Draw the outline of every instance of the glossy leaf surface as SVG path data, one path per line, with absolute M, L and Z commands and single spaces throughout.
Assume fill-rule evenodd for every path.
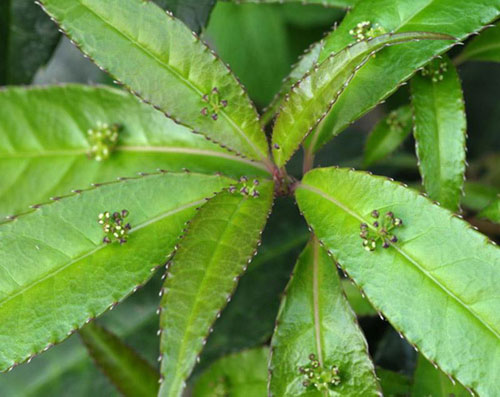
M 218 172 L 237 177 L 244 175 L 265 175 L 265 165 L 238 157 L 166 118 L 163 114 L 140 102 L 132 95 L 110 88 L 73 85 L 39 88 L 8 88 L 0 91 L 0 195 L 0 218 L 26 211 L 29 205 L 47 201 L 51 197 L 68 194 L 72 189 L 88 187 L 91 183 L 108 182 L 119 177 L 134 176 L 138 172 L 150 172 L 159 168 L 171 171 L 180 171 L 185 168 L 192 171 L 212 174 Z M 92 147 L 87 130 L 96 128 L 99 124 L 118 125 L 118 140 L 108 159 L 101 161 L 88 157 Z
M 0 225 L 0 328 L 0 369 L 4 370 L 61 341 L 91 318 L 98 316 L 111 306 L 133 292 L 135 288 L 149 279 L 155 267 L 161 265 L 172 250 L 186 222 L 195 214 L 195 208 L 203 204 L 206 199 L 232 182 L 225 177 L 186 173 L 178 174 L 171 173 L 147 176 L 108 184 L 61 199 Z M 131 226 L 126 244 L 120 245 L 116 242 L 105 244 L 103 226 L 98 223 L 98 215 L 106 211 L 122 211 L 125 208 L 129 213 L 127 220 Z
M 118 337 L 103 327 L 94 323 L 90 323 L 79 331 L 81 337 L 89 353 L 97 365 L 103 371 L 122 393 L 125 396 L 143 396 L 145 397 L 157 395 L 159 374 L 152 366 L 127 345 Z
M 241 194 L 238 190 L 233 193 L 225 191 L 217 195 L 201 208 L 190 224 L 187 233 L 183 238 L 172 262 L 169 267 L 163 291 L 160 320 L 161 339 L 160 348 L 162 361 L 161 366 L 162 381 L 159 396 L 180 396 L 185 386 L 185 382 L 192 370 L 213 324 L 220 312 L 230 299 L 237 282 L 255 253 L 260 236 L 270 210 L 273 197 L 273 186 L 271 182 L 261 181 L 257 188 L 261 196 L 256 198 Z
M 30 83 L 38 69 L 48 61 L 58 43 L 60 35 L 57 29 L 50 20 L 32 0 L 1 0 L 0 9 L 0 85 Z
M 436 397 L 447 397 L 451 396 L 458 397 L 469 397 L 470 393 L 462 386 L 454 381 L 449 379 L 446 375 L 436 368 L 427 360 L 423 356 L 419 355 L 418 357 L 416 370 L 415 370 L 412 388 L 412 397 L 425 397 L 429 396 Z
M 378 0 L 376 5 L 371 1 L 362 1 L 348 14 L 335 32 L 325 38 L 325 46 L 318 60 L 320 62 L 333 53 L 340 51 L 355 40 L 349 32 L 359 23 L 367 20 L 372 26 L 382 28 L 389 32 L 418 31 L 428 31 L 444 33 L 462 40 L 497 18 L 500 14 L 500 0 L 484 0 L 466 1 L 446 0 L 419 0 L 403 2 L 399 0 Z M 415 71 L 430 61 L 433 57 L 446 51 L 455 42 L 445 41 L 428 41 L 417 43 L 409 43 L 390 48 L 379 54 L 355 75 L 322 124 L 306 142 L 307 147 L 314 153 L 328 141 L 396 90 L 399 85 L 411 77 Z
M 431 198 L 438 201 L 445 207 L 453 211 L 458 211 L 464 180 L 466 150 L 465 146 L 466 120 L 464 103 L 460 80 L 454 67 L 448 58 L 435 60 L 420 73 L 414 76 L 411 82 L 412 96 L 412 103 L 414 110 L 414 133 L 417 154 L 419 158 L 419 168 L 425 189 Z
M 365 145 L 364 162 L 364 166 L 368 166 L 386 157 L 400 146 L 411 131 L 412 123 L 412 109 L 408 106 L 402 106 L 392 112 L 378 123 L 370 134 Z
M 277 320 L 277 325 L 271 344 L 272 352 L 270 362 L 270 396 L 326 396 L 336 393 L 343 395 L 375 396 L 379 394 L 373 365 L 368 355 L 368 346 L 343 293 L 335 264 L 315 238 L 308 244 L 298 260 L 293 275 L 285 293 Z M 313 365 L 314 360 L 320 363 L 317 372 L 324 371 L 325 384 L 317 386 L 300 369 Z M 335 366 L 339 373 L 332 376 L 338 379 L 336 384 L 328 384 L 331 374 L 335 372 Z M 310 381 L 307 387 L 302 383 Z
M 461 63 L 465 61 L 477 61 L 500 62 L 500 24 L 497 23 L 494 27 L 485 30 L 476 38 L 471 41 L 460 54 L 455 61 L 457 63 Z
M 230 71 L 182 22 L 169 15 L 152 2 L 137 0 L 112 0 L 104 2 L 97 0 L 43 0 L 44 7 L 83 51 L 135 93 L 187 127 L 197 131 L 237 152 L 253 159 L 267 160 L 268 147 L 265 136 L 260 127 L 258 116 L 249 99 Z
M 212 397 L 218 395 L 236 397 L 252 397 L 265 396 L 267 393 L 267 361 L 269 352 L 269 348 L 258 348 L 250 350 L 244 351 L 226 356 L 218 360 L 207 369 L 201 376 L 196 383 L 193 393 L 193 397 Z
M 303 140 L 323 118 L 349 83 L 354 75 L 372 56 L 376 52 L 387 46 L 410 41 L 427 39 L 438 40 L 449 40 L 450 36 L 421 32 L 407 32 L 396 34 L 385 34 L 366 41 L 361 41 L 337 53 L 330 56 L 292 87 L 291 92 L 284 100 L 274 126 L 272 139 L 273 145 L 272 149 L 275 161 L 279 167 L 283 166 L 290 158 Z
M 215 4 L 216 0 L 154 0 L 156 4 L 157 4 L 163 8 L 170 10 L 176 17 L 180 19 L 195 32 L 199 33 L 207 24 L 211 11 Z
M 500 319 L 498 315 L 498 296 L 500 250 L 462 220 L 415 192 L 387 179 L 344 169 L 328 168 L 314 170 L 308 173 L 296 191 L 297 201 L 307 220 L 318 237 L 355 282 L 361 287 L 372 304 L 429 359 L 437 362 L 440 367 L 480 394 L 493 395 L 498 391 L 497 375 L 500 367 Z M 367 251 L 360 236 L 361 224 L 366 223 L 370 234 L 376 233 L 372 210 L 379 210 L 381 223 L 389 210 L 404 223 L 393 231 L 399 241 L 390 243 L 385 250 L 379 240 L 374 251 Z
M 362 295 L 357 286 L 353 285 L 353 284 L 350 280 L 344 279 L 341 284 L 342 284 L 342 288 L 351 307 L 355 314 L 360 317 L 365 316 L 373 316 L 377 315 L 376 310 L 372 307 L 367 299 Z

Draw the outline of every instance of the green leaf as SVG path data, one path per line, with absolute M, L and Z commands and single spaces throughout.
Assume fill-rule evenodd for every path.
M 373 316 L 377 314 L 376 310 L 374 309 L 368 301 L 361 293 L 359 289 L 353 283 L 348 280 L 342 280 L 342 288 L 351 307 L 357 316 L 361 317 L 364 316 Z
M 262 244 L 257 255 L 252 261 L 247 270 L 240 280 L 231 301 L 224 310 L 214 326 L 214 330 L 210 335 L 200 357 L 200 363 L 195 370 L 205 367 L 219 357 L 232 352 L 255 347 L 268 342 L 272 335 L 278 311 L 282 293 L 287 283 L 295 261 L 309 237 L 305 222 L 291 198 L 281 198 L 275 201 L 272 212 L 262 236 Z
M 445 207 L 453 211 L 458 211 L 464 182 L 466 150 L 465 146 L 466 136 L 466 121 L 464 101 L 460 81 L 455 68 L 448 58 L 435 60 L 419 74 L 415 75 L 411 82 L 412 98 L 412 103 L 414 110 L 414 134 L 416 142 L 416 151 L 419 158 L 419 167 L 425 190 L 433 200 L 437 200 Z
M 64 339 L 88 320 L 99 315 L 132 292 L 150 278 L 155 268 L 163 263 L 173 248 L 186 222 L 194 215 L 196 207 L 202 205 L 207 197 L 227 186 L 232 181 L 223 177 L 188 173 L 180 174 L 160 174 L 153 175 L 107 184 L 60 199 L 0 225 L 0 346 L 0 370 L 5 370 Z M 98 222 L 98 215 L 105 211 L 113 211 L 129 210 L 127 220 L 131 226 L 127 244 L 103 244 L 104 230 Z
M 230 1 L 234 2 L 238 4 L 257 3 L 261 4 L 274 3 L 284 4 L 293 3 L 299 2 L 304 5 L 313 4 L 318 4 L 327 7 L 345 8 L 346 9 L 353 7 L 359 0 L 221 0 L 224 1 Z
M 498 196 L 485 208 L 478 214 L 478 217 L 487 219 L 500 224 L 500 195 L 496 195 Z
M 500 323 L 498 315 L 498 297 L 500 250 L 464 221 L 415 192 L 385 178 L 344 169 L 329 168 L 310 171 L 296 190 L 298 204 L 315 233 L 349 275 L 364 292 L 374 307 L 383 312 L 394 327 L 404 334 L 410 343 L 415 344 L 427 358 L 438 363 L 442 369 L 482 395 L 495 395 L 498 386 L 497 377 L 500 366 Z M 393 231 L 399 242 L 390 242 L 389 248 L 383 249 L 379 240 L 374 251 L 368 251 L 363 247 L 359 225 L 366 223 L 370 235 L 377 234 L 371 214 L 374 209 L 380 212 L 379 222 L 385 222 L 386 212 L 390 211 L 404 223 Z
M 405 397 L 410 395 L 411 386 L 411 382 L 409 378 L 405 375 L 388 370 L 379 367 L 375 369 L 378 377 L 379 377 L 381 386 L 385 397 Z
M 176 17 L 180 19 L 195 32 L 198 33 L 206 26 L 211 12 L 215 4 L 216 0 L 154 0 L 156 4 L 157 4 L 163 8 L 170 10 Z
M 370 134 L 365 145 L 364 161 L 363 163 L 365 167 L 369 166 L 384 158 L 397 149 L 411 132 L 412 122 L 412 109 L 408 106 L 402 106 L 392 112 L 378 123 Z
M 395 34 L 384 34 L 368 40 L 358 42 L 337 53 L 331 55 L 317 67 L 308 73 L 292 87 L 291 92 L 284 100 L 274 126 L 273 135 L 273 153 L 276 164 L 280 167 L 286 163 L 297 149 L 305 137 L 319 124 L 356 73 L 365 63 L 369 61 L 373 54 L 387 46 L 411 41 L 427 39 L 436 40 L 450 40 L 451 37 L 434 33 L 418 32 L 407 32 Z
M 489 185 L 477 182 L 473 182 L 467 181 L 464 186 L 464 190 L 465 194 L 462 198 L 462 205 L 474 211 L 480 211 L 486 207 L 494 201 L 498 194 L 500 194 L 500 189 Z
M 29 364 L 23 364 L 0 376 L 0 395 L 29 397 L 69 395 L 73 397 L 101 396 L 112 397 L 119 396 L 118 391 L 96 367 L 78 335 L 75 334 L 62 343 L 55 346 L 43 354 L 34 358 Z M 159 302 L 158 291 L 160 287 L 160 276 L 156 273 L 152 280 L 144 287 L 128 298 L 113 310 L 105 313 L 97 321 L 125 341 L 129 345 L 141 353 L 152 364 L 156 363 L 159 341 L 156 335 L 158 324 L 158 317 L 155 313 Z
M 496 25 L 480 33 L 480 36 L 470 41 L 460 55 L 454 60 L 455 64 L 459 64 L 466 61 L 477 61 L 500 62 L 500 24 L 497 23 Z
M 210 366 L 202 375 L 196 383 L 193 393 L 193 397 L 209 397 L 220 396 L 243 397 L 259 397 L 267 395 L 267 361 L 269 349 L 264 347 L 240 352 L 223 357 Z
M 181 21 L 166 13 L 152 2 L 139 0 L 109 0 L 104 3 L 100 0 L 43 0 L 44 7 L 74 42 L 100 66 L 118 79 L 134 93 L 182 124 L 233 150 L 253 159 L 268 161 L 268 146 L 255 109 L 234 76 L 220 60 Z
M 335 393 L 341 395 L 349 395 L 378 396 L 378 388 L 373 365 L 368 355 L 368 345 L 356 322 L 355 317 L 344 296 L 334 263 L 320 246 L 317 240 L 313 239 L 306 247 L 297 262 L 291 281 L 287 287 L 277 320 L 277 325 L 271 344 L 272 353 L 270 361 L 270 395 L 279 396 L 325 396 Z M 309 378 L 299 369 L 313 367 L 316 360 L 320 365 L 314 372 L 323 374 L 324 379 L 317 388 L 311 380 L 309 387 L 303 384 Z M 327 384 L 334 380 L 339 384 Z
M 448 377 L 438 369 L 433 367 L 433 365 L 421 355 L 418 356 L 417 364 L 412 387 L 412 397 L 426 397 L 430 396 L 435 397 L 447 397 L 451 396 L 458 397 L 469 397 L 470 393 L 465 388 Z
M 33 0 L 3 0 L 0 6 L 0 85 L 30 83 L 38 69 L 48 61 L 58 43 L 60 35 L 57 29 L 50 20 L 36 4 Z
M 188 231 L 182 240 L 172 262 L 168 267 L 167 277 L 162 293 L 160 323 L 161 337 L 160 348 L 162 361 L 161 366 L 162 381 L 159 396 L 180 396 L 185 386 L 185 381 L 190 374 L 214 322 L 225 305 L 230 299 L 237 282 L 255 253 L 260 236 L 270 210 L 273 196 L 273 184 L 262 180 L 257 188 L 261 196 L 257 198 L 238 193 L 222 192 L 209 201 L 197 214 L 190 224 Z
M 212 13 L 208 27 L 204 36 L 213 46 L 222 59 L 229 64 L 234 72 L 246 87 L 251 98 L 261 105 L 267 105 L 280 86 L 282 78 L 287 74 L 291 58 L 289 49 L 287 24 L 282 12 L 274 6 L 250 4 L 242 7 L 236 4 L 224 3 L 219 2 Z
M 140 102 L 132 95 L 111 88 L 74 85 L 28 89 L 15 87 L 0 90 L 0 194 L 0 217 L 26 211 L 29 205 L 46 201 L 51 197 L 67 194 L 71 189 L 85 187 L 93 183 L 106 182 L 121 177 L 134 175 L 138 172 L 154 171 L 159 168 L 171 171 L 180 171 L 185 168 L 192 171 L 212 174 L 219 171 L 231 176 L 262 176 L 267 174 L 263 164 L 238 157 L 166 118 L 163 114 Z M 99 123 L 119 126 L 117 143 L 109 158 L 99 162 L 87 156 L 91 151 L 88 130 L 96 128 Z
M 103 327 L 94 323 L 90 323 L 84 327 L 79 331 L 81 337 L 89 353 L 99 367 L 125 396 L 157 396 L 158 384 L 159 375 L 156 370 L 118 337 Z
M 346 17 L 337 29 L 325 39 L 325 46 L 318 60 L 320 62 L 327 58 L 330 54 L 340 51 L 355 40 L 349 32 L 359 23 L 367 20 L 372 26 L 382 28 L 389 32 L 418 31 L 433 31 L 451 35 L 460 40 L 481 29 L 500 15 L 500 0 L 481 0 L 456 2 L 456 0 L 419 0 L 402 2 L 398 0 L 380 0 L 375 3 L 371 1 L 361 1 Z M 409 43 L 390 48 L 379 54 L 356 74 L 321 125 L 309 138 L 305 144 L 312 153 L 316 152 L 330 139 L 342 131 L 351 123 L 359 118 L 392 93 L 417 70 L 426 64 L 434 57 L 445 52 L 457 42 L 439 41 L 427 41 L 423 43 Z

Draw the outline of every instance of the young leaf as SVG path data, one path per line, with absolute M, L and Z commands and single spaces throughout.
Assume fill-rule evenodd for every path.
M 495 395 L 497 374 L 500 367 L 500 323 L 498 315 L 500 273 L 498 267 L 500 260 L 500 250 L 464 221 L 415 192 L 387 179 L 345 169 L 327 168 L 310 171 L 296 190 L 298 204 L 316 234 L 370 300 L 411 343 L 416 345 L 427 358 L 438 363 L 442 369 L 482 395 Z M 468 358 L 457 362 L 457 357 Z
M 327 113 L 342 92 L 349 83 L 353 76 L 375 53 L 387 46 L 405 42 L 425 39 L 438 40 L 450 40 L 451 36 L 422 32 L 407 32 L 394 34 L 384 34 L 368 40 L 358 42 L 337 53 L 330 56 L 316 68 L 305 76 L 292 87 L 290 95 L 286 96 L 275 123 L 273 131 L 273 153 L 276 164 L 280 167 L 286 163 L 297 149 L 303 140 L 319 123 Z
M 29 205 L 46 201 L 51 197 L 67 194 L 71 189 L 84 187 L 94 183 L 109 181 L 119 177 L 132 176 L 139 172 L 154 171 L 158 168 L 174 171 L 180 171 L 186 168 L 192 171 L 213 174 L 219 171 L 231 176 L 262 176 L 267 174 L 264 164 L 238 157 L 166 118 L 163 114 L 140 102 L 132 95 L 110 88 L 73 85 L 24 89 L 17 87 L 0 90 L 0 194 L 0 217 L 26 211 Z M 94 151 L 89 132 L 107 124 L 111 130 L 116 125 L 117 141 L 104 147 L 109 149 L 108 158 L 96 159 L 102 153 L 102 147 L 96 146 Z
M 448 58 L 435 60 L 423 70 L 421 74 L 415 75 L 411 82 L 412 96 L 412 102 L 414 109 L 414 134 L 416 142 L 416 151 L 419 158 L 419 167 L 425 189 L 431 198 L 438 201 L 445 207 L 453 211 L 458 211 L 464 181 L 466 152 L 465 145 L 466 120 L 463 96 L 460 82 L 456 70 Z
M 155 267 L 161 265 L 174 246 L 186 222 L 195 214 L 195 208 L 203 204 L 207 198 L 231 183 L 229 178 L 188 173 L 178 174 L 161 174 L 153 175 L 107 184 L 60 199 L 0 225 L 0 346 L 0 370 L 4 370 L 31 357 L 65 338 L 89 319 L 99 315 L 132 292 L 149 279 Z M 124 235 L 115 227 L 120 225 L 117 220 L 125 217 L 131 228 L 121 225 Z M 98 221 L 99 214 L 110 210 L 110 218 L 104 217 L 102 226 Z M 109 222 L 119 237 L 102 230 Z M 113 240 L 129 240 L 122 246 Z M 128 211 L 115 217 L 113 211 Z
M 0 85 L 30 83 L 38 69 L 48 61 L 58 43 L 60 35 L 57 29 L 49 19 L 32 0 L 2 0 L 0 7 Z
M 364 159 L 363 163 L 365 167 L 369 166 L 387 156 L 399 147 L 410 133 L 412 125 L 412 109 L 408 106 L 402 106 L 392 112 L 378 123 L 368 137 L 365 147 Z
M 500 195 L 496 195 L 498 196 L 486 207 L 478 214 L 478 217 L 483 218 L 485 218 L 493 222 L 498 223 L 500 224 Z
M 152 2 L 139 0 L 111 0 L 104 2 L 100 0 L 43 0 L 44 8 L 78 46 L 100 66 L 118 79 L 133 92 L 175 120 L 221 144 L 252 159 L 268 161 L 268 146 L 255 109 L 234 76 L 209 48 L 180 21 L 166 13 Z
M 317 62 L 321 62 L 331 54 L 340 51 L 354 40 L 351 30 L 355 30 L 359 23 L 368 22 L 372 28 L 384 30 L 388 32 L 417 31 L 433 31 L 451 35 L 459 40 L 463 40 L 472 33 L 477 32 L 500 15 L 500 0 L 482 0 L 457 2 L 456 0 L 421 0 L 411 1 L 389 0 L 371 1 L 360 1 L 343 21 L 337 29 L 325 39 L 325 46 Z M 409 43 L 390 48 L 379 54 L 354 76 L 352 80 L 321 125 L 305 142 L 308 150 L 314 153 L 322 147 L 325 143 L 392 93 L 417 70 L 426 64 L 435 56 L 445 52 L 457 42 L 443 41 L 427 41 L 423 43 Z
M 270 396 L 326 396 L 331 394 L 375 396 L 379 394 L 374 367 L 368 355 L 368 345 L 356 323 L 355 317 L 344 296 L 334 263 L 320 245 L 316 238 L 312 239 L 298 259 L 291 281 L 287 287 L 277 320 L 277 324 L 271 344 L 270 375 Z
M 405 375 L 378 367 L 376 369 L 376 373 L 380 380 L 380 383 L 385 397 L 404 397 L 410 395 L 411 387 L 411 382 L 409 378 Z
M 436 397 L 447 397 L 451 396 L 458 397 L 470 397 L 470 393 L 465 388 L 448 377 L 438 369 L 433 367 L 433 365 L 420 354 L 418 357 L 412 388 L 412 397 L 425 397 L 429 396 Z
M 207 23 L 211 12 L 215 4 L 216 0 L 154 0 L 156 4 L 157 4 L 163 8 L 170 10 L 174 15 L 185 23 L 196 33 L 200 33 Z
M 193 397 L 206 397 L 221 396 L 242 397 L 265 396 L 267 393 L 267 361 L 269 350 L 268 348 L 256 348 L 223 357 L 210 366 L 200 377 L 194 386 Z
M 500 62 L 500 24 L 497 24 L 481 33 L 479 36 L 471 41 L 454 61 L 455 64 L 459 64 L 466 61 L 477 61 Z
M 224 191 L 213 198 L 200 210 L 190 224 L 187 234 L 181 242 L 168 271 L 162 295 L 160 322 L 161 338 L 160 344 L 162 381 L 159 396 L 180 396 L 185 386 L 185 382 L 192 370 L 214 322 L 225 305 L 230 300 L 237 281 L 246 268 L 256 250 L 260 236 L 270 210 L 273 197 L 273 186 L 271 182 L 261 180 L 258 186 L 252 182 L 243 182 L 243 187 L 238 186 L 237 192 Z M 260 197 L 252 197 L 251 190 L 259 192 Z
M 125 396 L 145 396 L 157 396 L 159 375 L 156 370 L 118 337 L 103 327 L 94 323 L 90 323 L 78 331 L 90 355 L 94 360 L 97 366 L 102 370 L 121 392 Z

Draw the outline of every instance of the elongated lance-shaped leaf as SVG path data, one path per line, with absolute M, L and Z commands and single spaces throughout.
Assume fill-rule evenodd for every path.
M 98 64 L 140 97 L 184 125 L 233 150 L 253 159 L 267 160 L 268 146 L 255 109 L 234 76 L 209 48 L 179 20 L 166 13 L 152 2 L 139 0 L 112 0 L 104 2 L 100 0 L 42 0 L 44 8 L 59 24 L 62 30 L 89 56 Z
M 340 52 L 330 56 L 316 68 L 309 72 L 297 83 L 292 87 L 291 92 L 285 99 L 276 120 L 272 138 L 274 159 L 279 167 L 283 166 L 290 158 L 303 140 L 319 123 L 333 105 L 338 97 L 349 83 L 355 73 L 378 51 L 387 46 L 410 41 L 426 39 L 439 40 L 451 40 L 451 36 L 422 32 L 406 32 L 395 34 L 385 34 L 347 47 Z
M 234 177 L 267 175 L 264 164 L 239 157 L 176 124 L 149 106 L 142 104 L 132 95 L 111 88 L 68 85 L 25 89 L 16 87 L 0 90 L 0 195 L 0 217 L 26 211 L 29 205 L 46 201 L 51 197 L 67 194 L 72 189 L 88 186 L 92 183 L 106 182 L 121 177 L 134 176 L 138 172 L 150 172 L 159 168 L 171 171 L 180 171 L 186 168 L 192 171 L 212 174 L 218 171 Z M 116 131 L 116 142 L 93 140 L 98 132 L 112 131 Z M 106 157 L 103 150 L 109 151 Z
M 271 355 L 269 367 L 270 374 L 269 393 L 273 396 L 327 396 L 335 394 L 341 395 L 378 396 L 379 392 L 374 367 L 368 355 L 368 345 L 356 323 L 355 317 L 344 296 L 335 264 L 320 245 L 317 239 L 313 237 L 297 261 L 291 281 L 287 287 L 277 320 L 277 324 L 271 344 Z
M 498 268 L 500 261 L 500 250 L 485 237 L 451 212 L 436 205 L 416 192 L 384 178 L 344 169 L 328 168 L 313 170 L 307 174 L 296 191 L 298 204 L 315 233 L 343 268 L 364 292 L 375 308 L 381 311 L 396 328 L 430 360 L 434 361 L 446 372 L 481 395 L 498 395 L 498 375 L 500 368 L 500 319 L 498 315 L 500 274 Z
M 465 109 L 461 84 L 455 68 L 448 58 L 435 60 L 419 74 L 415 75 L 411 82 L 412 96 L 412 103 L 414 110 L 414 133 L 421 177 L 426 191 L 432 199 L 436 200 L 452 211 L 458 211 L 464 180 L 466 150 L 465 146 L 466 122 Z
M 454 61 L 455 65 L 467 61 L 477 61 L 500 62 L 500 24 L 497 23 L 496 25 L 483 31 L 479 36 L 471 41 Z
M 430 396 L 435 397 L 447 397 L 451 396 L 458 397 L 469 397 L 470 393 L 461 385 L 454 380 L 448 378 L 445 374 L 435 367 L 421 355 L 419 355 L 417 361 L 417 366 L 414 375 L 411 393 L 411 397 L 426 397 Z
M 478 214 L 478 217 L 487 219 L 493 222 L 498 223 L 500 224 L 500 195 L 496 195 L 498 196 L 486 207 Z
M 318 4 L 327 7 L 345 8 L 346 9 L 353 7 L 359 0 L 221 0 L 224 1 L 230 1 L 239 4 L 257 3 L 262 4 L 280 3 L 281 4 L 295 3 L 299 2 L 304 5 L 313 4 Z
M 88 320 L 99 315 L 148 280 L 156 267 L 162 264 L 173 249 L 185 223 L 194 215 L 195 209 L 204 203 L 206 199 L 232 182 L 228 178 L 190 173 L 172 174 L 162 173 L 108 184 L 60 199 L 0 225 L 0 347 L 0 370 L 5 370 L 64 339 Z M 111 213 L 110 218 L 98 216 L 107 211 Z M 124 245 L 118 244 L 117 239 L 128 240 Z M 107 224 L 111 230 L 106 233 Z
M 195 384 L 193 392 L 193 397 L 206 397 L 221 396 L 242 397 L 265 396 L 267 393 L 267 361 L 269 350 L 266 346 L 236 353 L 223 357 L 210 366 L 200 377 Z
M 410 395 L 411 387 L 411 382 L 409 378 L 405 375 L 388 370 L 383 368 L 377 367 L 376 369 L 377 377 L 379 378 L 382 389 L 384 397 L 402 397 Z
M 365 167 L 370 165 L 386 157 L 399 147 L 410 133 L 412 125 L 412 111 L 410 106 L 402 106 L 392 112 L 378 123 L 368 137 L 365 147 L 364 159 L 363 163 Z
M 314 66 L 318 58 L 324 44 L 324 41 L 319 41 L 310 46 L 299 59 L 297 63 L 292 68 L 291 72 L 285 79 L 279 91 L 273 99 L 269 106 L 265 110 L 261 120 L 262 125 L 267 125 L 278 112 L 281 105 L 286 95 L 292 87 L 295 84 Z
M 38 69 L 48 61 L 58 43 L 60 35 L 57 29 L 39 7 L 31 0 L 3 0 L 0 5 L 0 85 L 13 84 L 23 84 L 30 83 Z
M 136 396 L 152 397 L 157 395 L 159 375 L 156 369 L 136 353 L 133 349 L 128 346 L 117 336 L 98 324 L 92 322 L 82 328 L 79 332 L 82 339 L 90 355 L 94 360 L 96 364 L 108 377 L 112 382 L 121 392 L 125 396 L 135 397 Z
M 182 240 L 172 262 L 169 267 L 162 295 L 160 322 L 161 338 L 160 342 L 162 379 L 159 396 L 180 396 L 214 322 L 225 305 L 230 299 L 237 282 L 255 253 L 260 236 L 270 210 L 273 197 L 273 184 L 268 181 L 255 182 L 250 180 L 237 187 L 235 192 L 225 191 L 217 195 L 202 207 L 190 224 L 187 234 Z M 260 197 L 252 197 L 252 192 L 259 191 Z
M 317 62 L 321 62 L 332 53 L 338 52 L 355 40 L 356 31 L 364 26 L 370 30 L 391 32 L 414 31 L 432 31 L 448 34 L 461 40 L 478 31 L 500 15 L 500 0 L 457 1 L 453 0 L 419 0 L 403 2 L 399 0 L 360 1 L 330 36 L 325 39 L 325 46 Z M 327 141 L 338 134 L 350 124 L 366 113 L 394 91 L 434 57 L 445 52 L 458 42 L 442 41 L 428 41 L 424 43 L 409 43 L 393 47 L 379 54 L 354 76 L 352 80 L 321 125 L 305 142 L 305 146 L 313 153 L 320 149 Z

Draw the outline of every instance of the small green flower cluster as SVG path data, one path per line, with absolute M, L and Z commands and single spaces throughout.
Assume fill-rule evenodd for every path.
M 431 78 L 432 82 L 436 83 L 443 80 L 444 78 L 444 73 L 446 73 L 448 69 L 446 62 L 441 62 L 437 65 L 435 62 L 426 66 L 421 72 L 422 76 Z
M 362 21 L 356 25 L 356 27 L 350 30 L 349 34 L 353 36 L 356 40 L 358 42 L 365 40 L 368 38 L 372 38 L 382 34 L 386 33 L 385 29 L 378 25 L 378 24 L 374 26 L 370 21 Z
M 237 186 L 233 185 L 229 186 L 229 190 L 232 194 L 237 191 L 245 196 L 250 196 L 256 198 L 260 196 L 260 194 L 257 188 L 260 184 L 259 180 L 255 179 L 253 181 L 249 181 L 247 177 L 244 176 L 240 178 L 240 182 Z
M 313 353 L 309 354 L 310 363 L 305 366 L 299 367 L 299 372 L 304 375 L 305 379 L 302 383 L 304 387 L 321 391 L 327 391 L 341 383 L 340 372 L 338 367 L 334 365 L 329 369 L 323 368 Z
M 373 223 L 374 230 L 365 223 L 361 223 L 360 228 L 361 229 L 360 236 L 363 240 L 363 247 L 368 251 L 375 251 L 377 244 L 381 240 L 383 248 L 388 248 L 391 243 L 396 243 L 399 239 L 391 232 L 397 227 L 402 226 L 403 222 L 400 218 L 396 218 L 393 213 L 389 211 L 381 218 L 378 210 L 373 210 L 370 215 L 376 219 Z
M 387 123 L 391 131 L 401 131 L 404 127 L 402 122 L 398 116 L 398 111 L 394 110 L 389 113 L 389 114 L 386 120 Z
M 103 239 L 103 243 L 108 244 L 116 241 L 120 243 L 121 245 L 127 242 L 128 238 L 128 233 L 132 227 L 129 223 L 125 223 L 124 219 L 128 216 L 129 212 L 125 209 L 120 212 L 115 212 L 112 214 L 108 211 L 99 214 L 98 219 L 98 223 L 102 225 L 105 236 Z
M 104 123 L 98 122 L 97 127 L 93 129 L 89 129 L 87 132 L 90 144 L 89 157 L 93 158 L 98 161 L 102 161 L 108 158 L 116 145 L 118 140 L 118 134 L 119 126 L 115 124 L 111 125 Z
M 218 112 L 223 108 L 227 107 L 228 103 L 227 100 L 221 100 L 219 91 L 218 91 L 217 87 L 214 87 L 210 94 L 203 95 L 202 100 L 210 105 L 210 111 L 208 107 L 202 107 L 201 114 L 204 116 L 208 116 L 211 111 L 211 117 L 215 122 L 218 118 Z

